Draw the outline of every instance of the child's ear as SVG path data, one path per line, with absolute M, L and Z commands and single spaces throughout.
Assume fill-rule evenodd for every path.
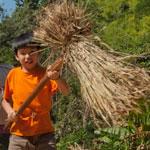
M 15 55 L 16 60 L 19 61 L 19 59 L 17 55 Z

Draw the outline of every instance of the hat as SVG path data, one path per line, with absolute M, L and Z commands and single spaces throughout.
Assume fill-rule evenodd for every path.
M 31 46 L 35 47 L 39 47 L 40 49 L 41 45 L 40 47 L 40 43 L 38 43 L 34 40 L 33 36 L 33 32 L 28 32 L 24 33 L 15 38 L 12 43 L 12 47 L 15 52 L 18 48 L 20 48 L 26 46 L 30 46 L 33 47 Z

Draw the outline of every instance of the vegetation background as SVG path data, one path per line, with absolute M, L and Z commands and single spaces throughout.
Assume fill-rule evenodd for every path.
M 89 113 L 88 108 L 82 100 L 80 92 L 80 84 L 75 74 L 74 74 L 66 67 L 64 70 L 64 76 L 71 86 L 71 94 L 66 97 L 58 94 L 54 98 L 54 105 L 52 113 L 53 118 L 56 129 L 57 149 L 62 150 L 72 149 L 76 150 L 80 149 L 97 150 L 103 149 L 104 150 L 130 150 L 150 149 L 150 99 L 144 99 L 140 101 L 142 112 L 140 113 L 131 112 L 126 119 L 126 123 L 122 127 L 100 128 L 94 126 L 92 118 Z M 138 65 L 149 70 L 150 68 L 150 0 L 71 0 L 77 3 L 83 2 L 87 9 L 92 14 L 93 28 L 93 35 L 97 36 L 103 42 L 108 44 L 113 49 L 118 52 L 139 55 L 141 54 L 144 57 L 135 58 L 129 61 L 135 65 Z M 14 0 L 16 4 L 16 9 L 9 17 L 2 6 L 0 6 L 0 63 L 5 63 L 17 65 L 11 50 L 11 41 L 19 34 L 30 30 L 34 28 L 36 24 L 36 17 L 41 7 L 52 1 L 53 0 Z

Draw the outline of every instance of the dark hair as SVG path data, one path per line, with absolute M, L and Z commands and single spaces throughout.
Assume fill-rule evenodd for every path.
M 40 44 L 34 41 L 33 34 L 33 32 L 27 32 L 25 33 L 24 33 L 15 38 L 12 43 L 12 48 L 15 53 L 17 53 L 17 51 L 19 48 L 27 46 L 40 48 Z

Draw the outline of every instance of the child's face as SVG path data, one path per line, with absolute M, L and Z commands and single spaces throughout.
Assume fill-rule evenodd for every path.
M 22 47 L 24 48 L 19 48 L 17 52 L 16 57 L 17 61 L 19 61 L 21 65 L 23 70 L 27 72 L 29 71 L 33 71 L 38 64 L 39 60 L 39 53 L 35 51 L 39 50 L 35 47 Z

